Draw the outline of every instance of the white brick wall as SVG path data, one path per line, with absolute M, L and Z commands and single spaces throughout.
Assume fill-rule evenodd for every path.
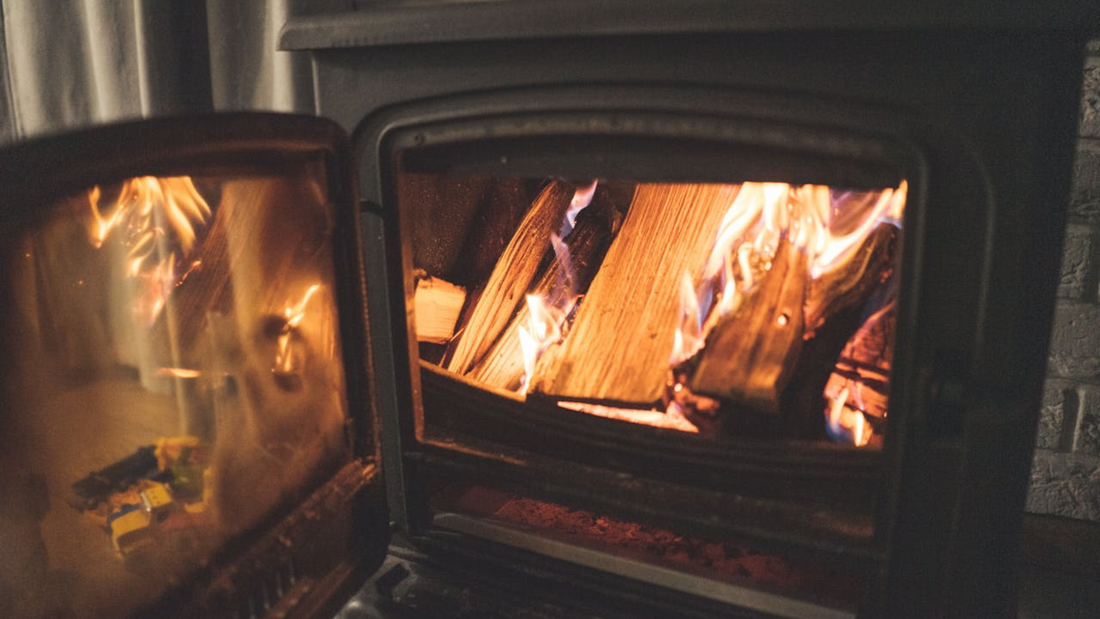
M 1028 511 L 1100 521 L 1100 40 L 1089 44 L 1085 67 L 1079 126 L 1079 137 L 1069 209 L 1069 219 L 1060 276 L 1047 379 L 1039 425 L 1027 507 Z

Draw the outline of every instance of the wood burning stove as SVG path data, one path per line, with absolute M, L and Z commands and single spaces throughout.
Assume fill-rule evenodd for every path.
M 849 13 L 818 5 L 690 2 L 673 15 L 660 3 L 515 2 L 399 5 L 294 20 L 283 33 L 283 46 L 312 52 L 319 110 L 353 136 L 349 147 L 332 122 L 254 114 L 138 123 L 25 145 L 2 159 L 4 276 L 13 294 L 3 304 L 5 361 L 23 360 L 4 380 L 6 438 L 4 491 L 4 528 L 31 567 L 0 572 L 30 593 L 0 599 L 11 608 L 49 614 L 59 569 L 75 570 L 85 595 L 77 612 L 245 616 L 322 615 L 382 559 L 391 530 L 397 555 L 485 592 L 516 586 L 562 613 L 771 616 L 1010 616 L 1014 610 L 1016 542 L 1041 386 L 1065 202 L 1087 8 L 906 11 L 855 2 Z M 419 586 L 396 568 L 383 577 L 390 595 Z M 63 441 L 55 419 L 87 423 Z

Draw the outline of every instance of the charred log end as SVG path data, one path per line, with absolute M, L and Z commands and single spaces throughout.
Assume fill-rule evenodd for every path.
M 756 411 L 756 416 L 780 417 L 780 396 L 790 381 L 792 372 L 801 355 L 803 339 L 803 314 L 801 309 L 805 300 L 808 271 L 804 257 L 796 247 L 784 240 L 778 248 L 773 266 L 758 287 L 736 312 L 721 319 L 708 336 L 690 385 L 694 392 L 717 398 L 730 405 L 730 410 Z

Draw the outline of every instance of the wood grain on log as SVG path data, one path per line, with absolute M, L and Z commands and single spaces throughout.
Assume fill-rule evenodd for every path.
M 884 224 L 877 227 L 868 237 L 849 261 L 831 271 L 825 273 L 810 283 L 805 312 L 805 330 L 811 334 L 831 316 L 851 307 L 856 307 L 866 303 L 873 291 L 878 288 L 893 269 L 896 250 L 897 229 L 893 226 Z
M 720 223 L 740 189 L 735 185 L 699 184 L 640 184 L 621 228 L 579 309 L 571 331 L 563 344 L 549 349 L 538 362 L 530 393 L 561 400 L 596 401 L 614 405 L 648 407 L 662 398 L 675 329 L 680 319 L 679 286 L 685 273 L 699 273 L 710 252 Z
M 780 241 L 771 268 L 735 312 L 720 319 L 708 336 L 690 385 L 694 392 L 718 398 L 770 414 L 779 414 L 780 398 L 800 353 L 803 339 L 803 306 L 809 281 L 807 260 L 801 251 L 784 239 Z
M 456 345 L 447 365 L 448 370 L 464 375 L 482 359 L 509 323 L 530 286 L 537 276 L 539 267 L 550 246 L 550 235 L 557 231 L 574 194 L 574 187 L 563 181 L 556 180 L 549 183 L 536 199 L 492 271 L 463 330 L 456 338 Z
M 896 325 L 896 302 L 892 301 L 868 318 L 847 343 L 826 386 L 825 391 L 827 397 L 836 397 L 848 386 L 847 405 L 878 419 L 886 418 L 888 409 L 889 384 L 893 353 L 893 344 Z
M 621 216 L 605 195 L 598 193 L 592 204 L 578 215 L 574 229 L 564 241 L 569 248 L 575 277 L 576 294 L 581 295 L 585 293 L 599 268 L 621 221 Z M 519 336 L 519 327 L 529 324 L 530 310 L 524 303 L 501 337 L 486 356 L 484 360 L 471 370 L 469 377 L 501 389 L 516 389 L 524 371 L 524 361 Z M 529 293 L 545 297 L 550 296 L 563 265 L 558 262 L 553 261 Z M 550 305 L 560 305 L 561 300 L 550 298 Z

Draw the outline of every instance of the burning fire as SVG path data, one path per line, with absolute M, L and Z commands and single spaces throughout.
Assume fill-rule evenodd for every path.
M 130 179 L 122 185 L 117 198 L 104 209 L 102 190 L 96 185 L 88 193 L 91 216 L 88 240 L 98 249 L 118 230 L 122 242 L 128 249 L 126 259 L 126 275 L 142 283 L 133 307 L 133 312 L 151 324 L 161 312 L 173 288 L 202 264 L 199 260 L 190 262 L 182 274 L 177 275 L 177 268 L 187 260 L 194 248 L 199 234 L 211 216 L 211 209 L 195 187 L 190 177 L 163 177 L 142 176 Z
M 560 230 L 558 236 L 562 238 L 566 237 L 576 225 L 576 219 L 580 212 L 590 204 L 595 195 L 598 181 L 594 180 L 588 185 L 578 188 L 575 193 L 567 210 Z
M 698 280 L 685 273 L 680 292 L 681 318 L 675 334 L 669 363 L 674 367 L 691 358 L 704 347 L 707 335 L 720 318 L 736 311 L 744 299 L 772 266 L 780 239 L 786 238 L 805 255 L 811 279 L 816 279 L 847 263 L 880 224 L 900 226 L 908 185 L 903 181 L 898 187 L 877 192 L 837 192 L 824 185 L 793 186 L 783 183 L 744 183 L 721 223 L 713 249 Z M 867 444 L 872 433 L 861 412 L 846 405 L 850 389 L 846 388 L 832 395 L 827 413 L 828 432 L 835 439 L 861 446 Z
M 550 346 L 561 341 L 567 328 L 568 320 L 579 300 L 576 290 L 576 277 L 569 248 L 559 235 L 551 233 L 551 243 L 559 269 L 550 291 L 546 296 L 527 294 L 526 299 L 529 315 L 528 325 L 519 327 L 519 336 L 524 362 L 524 372 L 518 392 L 522 394 L 526 393 L 538 359 Z M 562 226 L 562 231 L 572 231 L 578 213 L 590 204 L 595 193 L 597 182 L 577 190 L 566 213 Z
M 873 433 L 871 426 L 867 424 L 863 413 L 850 407 L 846 404 L 849 393 L 849 387 L 844 387 L 831 402 L 829 406 L 826 426 L 827 432 L 832 439 L 838 442 L 848 442 L 860 447 L 866 445 L 870 440 Z
M 802 251 L 807 261 L 811 278 L 816 279 L 847 262 L 880 223 L 899 226 L 907 193 L 907 184 L 904 180 L 897 188 L 870 193 L 834 192 L 827 186 L 815 185 L 792 186 L 784 183 L 744 183 L 720 226 L 715 244 L 697 283 L 686 272 L 680 293 L 682 309 L 670 361 L 675 366 L 701 350 L 707 335 L 718 319 L 735 311 L 744 297 L 752 292 L 755 284 L 769 270 L 781 238 L 788 238 Z

